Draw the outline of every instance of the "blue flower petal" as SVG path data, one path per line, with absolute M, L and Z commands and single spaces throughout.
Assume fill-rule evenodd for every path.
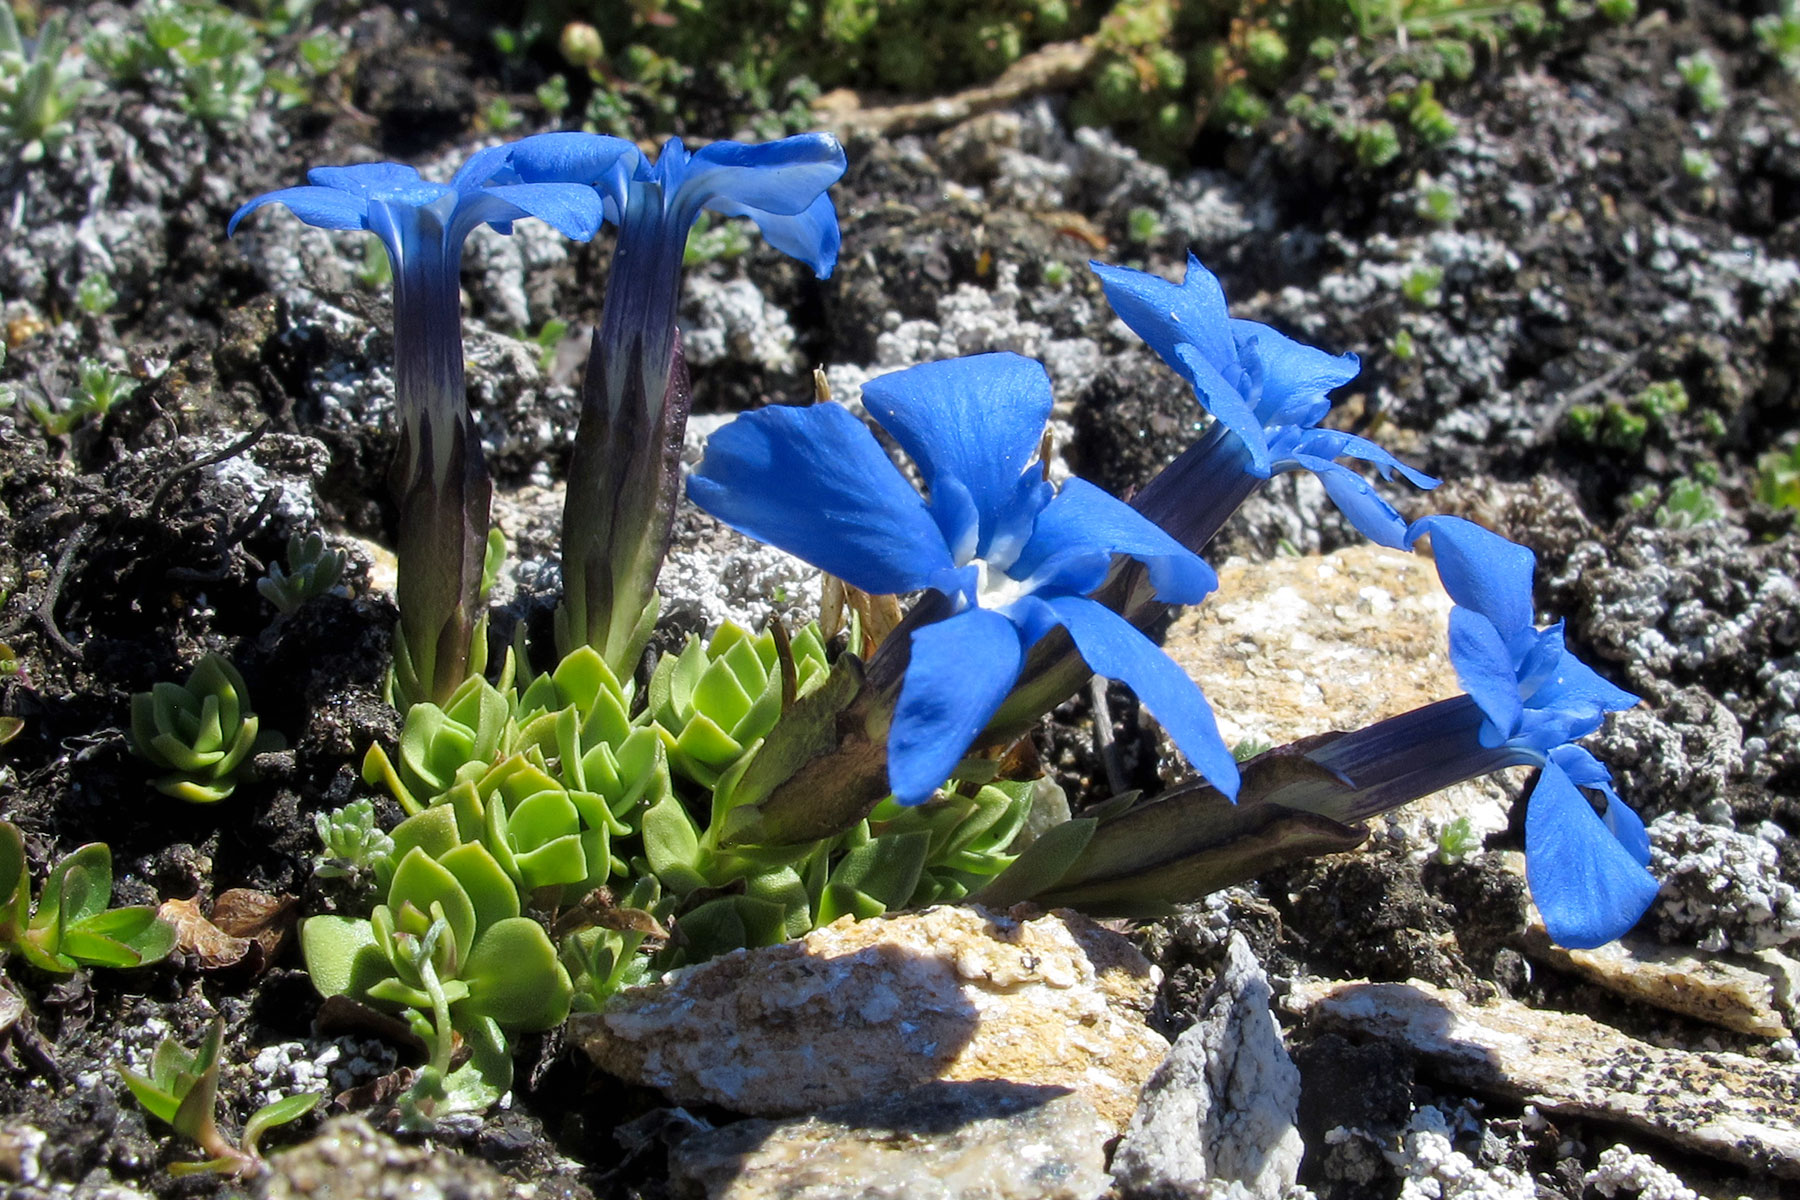
M 1573 709 L 1592 706 L 1604 711 L 1624 711 L 1636 706 L 1639 701 L 1637 696 L 1608 682 L 1573 654 L 1565 650 L 1557 660 L 1553 676 L 1539 687 L 1527 700 L 1531 707 L 1549 709 Z
M 308 183 L 366 197 L 396 198 L 405 196 L 413 188 L 442 189 L 444 185 L 432 184 L 423 180 L 415 167 L 390 161 L 342 166 L 323 166 L 310 169 L 307 173 Z
M 458 223 L 470 230 L 478 223 L 510 222 L 525 216 L 540 218 L 566 236 L 579 241 L 588 241 L 598 232 L 604 220 L 603 202 L 593 188 L 584 185 L 557 183 L 504 185 L 482 188 L 467 194 L 457 212 Z
M 966 489 L 981 520 L 981 541 L 975 552 L 983 554 L 1018 492 L 1019 479 L 1036 451 L 1053 402 L 1049 379 L 1040 363 L 1012 353 L 993 353 L 928 363 L 876 378 L 863 385 L 862 400 L 869 412 L 917 463 L 934 495 L 953 479 Z
M 1437 487 L 1441 481 L 1408 466 L 1376 443 L 1347 432 L 1325 429 L 1307 428 L 1300 432 L 1294 444 L 1295 448 L 1322 458 L 1335 459 L 1347 457 L 1368 462 L 1376 466 L 1384 479 L 1391 479 L 1397 471 L 1416 487 L 1427 490 Z
M 807 133 L 760 144 L 720 141 L 703 146 L 688 159 L 671 206 L 678 211 L 691 205 L 695 211 L 719 199 L 776 216 L 792 216 L 807 212 L 843 174 L 847 162 L 842 147 L 832 134 Z
M 1262 366 L 1261 394 L 1255 411 L 1265 424 L 1310 424 L 1324 414 L 1317 403 L 1329 391 L 1352 380 L 1360 371 L 1360 360 L 1353 352 L 1335 356 L 1292 339 L 1265 324 L 1234 317 L 1229 323 L 1231 334 L 1240 356 L 1252 346 Z
M 1533 552 L 1467 520 L 1435 514 L 1415 522 L 1407 531 L 1406 544 L 1410 549 L 1424 534 L 1432 537 L 1432 551 L 1442 583 L 1454 601 L 1489 618 L 1504 640 L 1533 625 L 1534 605 L 1532 586 L 1536 558 Z
M 506 171 L 516 143 L 512 143 L 483 148 L 470 156 L 452 178 L 450 186 L 459 192 L 464 194 L 474 191 Z
M 273 203 L 283 204 L 305 223 L 322 228 L 340 230 L 354 230 L 366 228 L 368 202 L 357 195 L 333 188 L 318 186 L 300 186 L 267 193 L 246 203 L 237 210 L 228 223 L 227 232 L 230 237 L 244 217 L 262 206 Z
M 1183 374 L 1195 389 L 1201 406 L 1235 434 L 1251 455 L 1251 472 L 1265 479 L 1272 473 L 1271 452 L 1266 430 L 1248 402 L 1204 357 L 1196 348 L 1183 343 L 1174 349 Z
M 1636 812 L 1619 797 L 1613 787 L 1610 771 L 1585 748 L 1567 744 L 1552 751 L 1548 757 L 1578 786 L 1599 791 L 1607 798 L 1608 803 L 1602 815 L 1602 822 L 1639 865 L 1648 865 L 1651 857 L 1650 841 L 1643 822 Z
M 738 203 L 729 198 L 715 198 L 705 206 L 726 216 L 747 216 L 753 219 L 770 245 L 809 266 L 818 279 L 829 278 L 834 269 L 841 243 L 841 236 L 835 207 L 829 195 L 821 194 L 805 211 L 792 215 L 778 215 Z
M 1463 689 L 1477 704 L 1498 732 L 1498 739 L 1491 742 L 1484 727 L 1482 740 L 1484 745 L 1494 745 L 1511 738 L 1519 731 L 1524 712 L 1510 653 L 1492 623 L 1479 613 L 1459 605 L 1451 610 L 1449 621 L 1449 645 L 1453 667 Z
M 1015 684 L 1024 658 L 1018 629 L 1005 617 L 989 610 L 970 608 L 945 620 L 919 628 L 911 634 L 909 661 L 888 737 L 889 785 L 897 801 L 908 806 L 923 802 L 943 783 Z
M 524 138 L 507 146 L 510 175 L 523 183 L 557 182 L 583 184 L 599 189 L 610 201 L 608 219 L 617 222 L 627 204 L 629 185 L 647 167 L 643 155 L 631 141 L 617 137 L 577 132 L 554 132 Z
M 954 566 L 943 538 L 921 498 L 884 453 L 867 427 L 838 404 L 822 404 L 809 407 L 770 407 L 741 415 L 711 435 L 703 460 L 688 480 L 689 497 L 705 511 L 744 534 L 783 549 L 867 592 L 885 595 L 928 587 L 934 574 Z
M 1359 473 L 1327 459 L 1301 453 L 1284 460 L 1278 459 L 1272 464 L 1276 470 L 1286 469 L 1289 463 L 1315 473 L 1334 503 L 1364 536 L 1381 545 L 1396 549 L 1405 549 L 1406 523 L 1392 506 L 1375 491 L 1373 485 Z
M 1071 477 L 1038 516 L 1031 538 L 1009 573 L 1020 579 L 1036 579 L 1046 566 L 1072 553 L 1084 556 L 1099 553 L 1107 563 L 1114 554 L 1128 556 L 1146 564 L 1158 600 L 1173 604 L 1196 604 L 1218 587 L 1218 579 L 1210 566 L 1130 506 L 1084 480 Z M 1058 590 L 1086 592 L 1098 583 L 1066 585 Z M 1052 587 L 1059 581 L 1046 578 L 1041 586 Z
M 1240 782 L 1236 762 L 1220 736 L 1210 707 L 1195 682 L 1155 644 L 1122 617 L 1092 600 L 1067 595 L 1045 600 L 1068 632 L 1086 663 L 1098 674 L 1126 683 L 1204 778 L 1225 795 L 1235 799 Z
M 1190 253 L 1183 283 L 1178 285 L 1148 273 L 1091 261 L 1090 267 L 1101 280 L 1107 299 L 1117 315 L 1171 367 L 1187 378 L 1189 371 L 1177 349 L 1184 344 L 1192 346 L 1216 373 L 1235 371 L 1237 358 L 1229 328 L 1225 297 L 1216 277 Z
M 1553 761 L 1546 762 L 1528 805 L 1526 824 L 1527 877 L 1532 894 L 1553 940 L 1573 950 L 1597 947 L 1624 935 L 1640 918 L 1657 896 L 1658 884 L 1645 868 L 1608 828 L 1562 768 Z

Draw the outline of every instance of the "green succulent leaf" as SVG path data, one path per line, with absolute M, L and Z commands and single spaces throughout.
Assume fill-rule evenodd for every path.
M 448 962 L 460 963 L 474 942 L 477 929 L 475 907 L 456 876 L 445 866 L 416 848 L 409 851 L 396 866 L 388 897 L 388 907 L 397 912 L 407 904 L 422 914 L 432 912 L 434 904 L 441 907 L 452 944 Z
M 22 833 L 9 822 L 0 821 L 0 943 L 9 942 L 22 935 L 29 921 L 30 895 L 30 878 Z
M 517 917 L 497 922 L 478 939 L 463 966 L 462 978 L 469 986 L 469 997 L 458 1007 L 458 1013 L 493 1019 L 502 1029 L 533 1030 L 552 1028 L 567 1018 L 573 993 L 571 981 L 543 927 L 529 918 Z
M 788 910 L 782 904 L 745 895 L 718 897 L 703 903 L 681 917 L 677 925 L 681 944 L 673 953 L 674 965 L 701 961 L 737 948 L 773 945 L 786 939 Z
M 273 1102 L 258 1109 L 246 1123 L 241 1142 L 244 1152 L 259 1157 L 260 1140 L 269 1130 L 300 1119 L 313 1111 L 324 1097 L 317 1093 L 300 1093 Z
M 1069 871 L 1093 838 L 1098 822 L 1088 817 L 1071 820 L 1045 831 L 1008 867 L 971 897 L 976 902 L 998 908 L 1006 907 L 1052 889 Z
M 438 861 L 456 880 L 472 906 L 477 931 L 520 915 L 521 908 L 518 892 L 513 882 L 485 846 L 471 841 L 444 853 Z
M 380 980 L 393 976 L 394 968 L 382 951 L 370 921 L 333 915 L 308 917 L 301 925 L 301 947 L 309 978 L 321 996 L 345 995 L 353 999 L 364 999 Z
M 136 693 L 131 700 L 131 742 L 134 752 L 167 772 L 154 785 L 167 795 L 193 803 L 212 803 L 232 794 L 244 765 L 253 754 L 281 747 L 284 743 L 278 735 L 261 731 L 258 718 L 248 709 L 246 684 L 234 666 L 219 654 L 207 653 L 198 662 L 182 685 L 159 681 L 148 693 Z
M 701 844 L 694 822 L 679 799 L 671 794 L 665 797 L 644 814 L 641 831 L 646 856 L 652 869 L 666 889 L 681 896 L 706 885 Z

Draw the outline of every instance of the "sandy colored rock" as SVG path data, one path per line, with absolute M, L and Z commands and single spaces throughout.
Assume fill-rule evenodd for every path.
M 1477 1007 L 1460 994 L 1415 980 L 1404 984 L 1315 981 L 1296 983 L 1284 1002 L 1316 1029 L 1398 1042 L 1429 1062 L 1431 1071 L 1460 1087 L 1538 1106 L 1542 1111 L 1620 1123 L 1673 1145 L 1786 1178 L 1800 1178 L 1800 1077 L 1791 1064 L 1771 1063 L 1731 1053 L 1699 1053 L 1647 1044 L 1582 1015 L 1535 1009 L 1504 999 Z
M 605 1012 L 572 1017 L 568 1032 L 602 1068 L 624 1079 L 659 1089 L 678 1103 L 706 1102 L 755 1116 L 787 1116 L 900 1092 L 930 1081 L 1004 1080 L 1074 1089 L 1117 1131 L 1129 1120 L 1140 1088 L 1170 1047 L 1144 1023 L 1160 975 L 1125 939 L 1075 914 L 1011 915 L 958 905 L 854 923 L 847 918 L 791 944 L 733 952 L 619 995 Z
M 1182 610 L 1165 638 L 1165 651 L 1198 682 L 1211 703 L 1227 746 L 1246 740 L 1278 746 L 1312 734 L 1357 728 L 1462 693 L 1449 659 L 1447 625 L 1452 602 L 1440 584 L 1432 557 L 1361 544 L 1321 556 L 1281 557 L 1258 564 L 1233 557 L 1219 569 L 1220 587 L 1205 603 Z M 1463 783 L 1400 809 L 1396 815 L 1413 835 L 1430 840 L 1446 822 L 1466 815 L 1477 838 L 1505 828 L 1509 801 L 1493 778 Z
M 1534 957 L 1580 975 L 1621 996 L 1734 1031 L 1760 1037 L 1779 1038 L 1790 1036 L 1790 1027 L 1775 1005 L 1777 984 L 1768 967 L 1751 956 L 1724 954 L 1695 955 L 1691 950 L 1638 938 L 1625 938 L 1592 950 L 1568 950 L 1553 944 L 1534 907 L 1532 924 L 1527 928 L 1525 949 Z
M 670 1151 L 670 1181 L 677 1194 L 714 1200 L 845 1200 L 852 1197 L 904 1197 L 908 1200 L 1090 1200 L 1106 1191 L 1104 1143 L 1113 1133 L 1083 1098 L 1063 1089 L 985 1081 L 968 1083 L 930 1083 L 905 1094 L 827 1110 L 811 1117 L 782 1121 L 754 1119 L 688 1137 Z

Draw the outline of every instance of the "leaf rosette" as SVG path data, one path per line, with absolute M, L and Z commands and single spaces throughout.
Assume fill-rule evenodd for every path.
M 222 656 L 210 652 L 202 657 L 183 684 L 158 682 L 151 691 L 131 696 L 131 744 L 136 753 L 168 772 L 155 781 L 157 789 L 167 795 L 193 803 L 213 803 L 231 796 L 250 757 L 285 746 L 280 734 L 260 730 L 259 720 L 250 709 L 246 685 L 235 667 Z

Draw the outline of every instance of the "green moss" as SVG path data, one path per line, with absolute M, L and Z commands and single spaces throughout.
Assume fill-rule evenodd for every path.
M 1401 150 L 1398 134 L 1393 125 L 1385 120 L 1379 120 L 1361 127 L 1354 134 L 1356 155 L 1359 163 L 1367 169 L 1374 170 L 1386 166 L 1399 156 Z

